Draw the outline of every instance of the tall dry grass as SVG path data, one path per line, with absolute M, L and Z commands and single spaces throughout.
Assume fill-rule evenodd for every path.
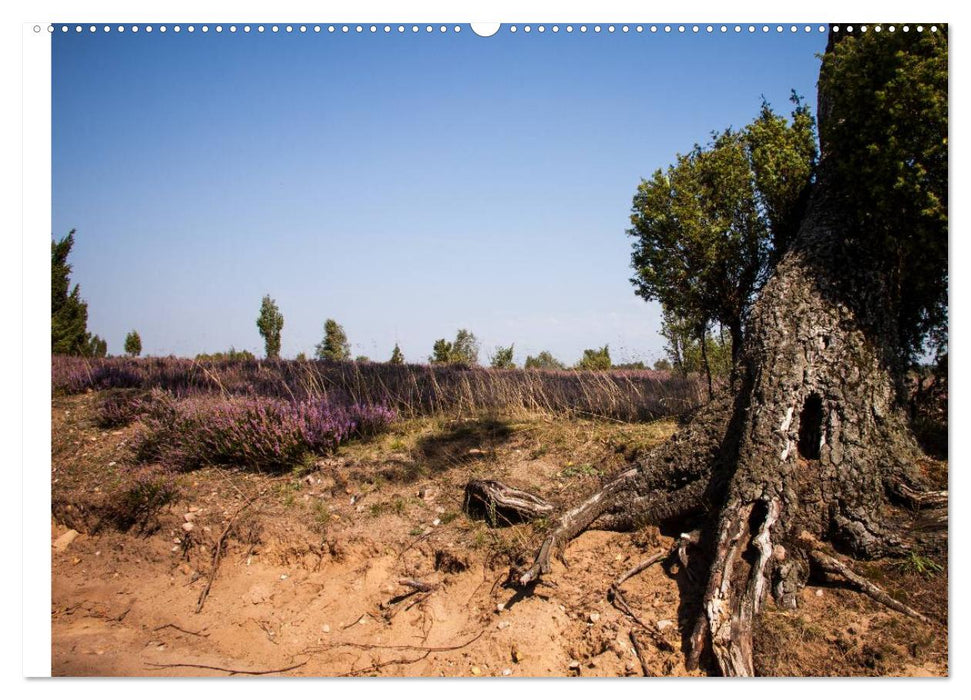
M 542 412 L 629 421 L 640 421 L 680 414 L 701 404 L 706 396 L 703 384 L 696 378 L 682 378 L 669 372 L 646 370 L 579 371 L 523 370 L 501 370 L 477 367 L 316 361 L 197 361 L 179 358 L 120 358 L 92 359 L 56 356 L 52 364 L 53 389 L 57 394 L 116 388 L 164 389 L 178 396 L 217 392 L 230 396 L 259 396 L 293 400 L 326 399 L 335 404 L 380 405 L 393 409 L 402 417 L 413 417 L 432 414 L 475 415 L 487 410 L 512 414 Z

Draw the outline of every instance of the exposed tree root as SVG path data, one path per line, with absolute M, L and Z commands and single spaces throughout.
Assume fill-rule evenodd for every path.
M 527 492 L 509 487 L 496 480 L 474 480 L 469 481 L 465 488 L 463 510 L 471 516 L 485 518 L 492 527 L 503 526 L 528 521 L 551 514 L 554 506 L 539 497 Z
M 913 488 L 898 478 L 890 483 L 888 489 L 892 495 L 910 507 L 916 509 L 928 508 L 933 509 L 946 508 L 948 504 L 948 490 L 932 491 L 923 491 Z
M 927 624 L 933 624 L 932 620 L 919 612 L 892 597 L 877 585 L 856 573 L 845 564 L 821 549 L 815 549 L 810 552 L 810 558 L 813 564 L 821 571 L 831 577 L 840 577 L 857 590 L 867 595 L 884 606 Z
M 615 477 L 582 503 L 564 513 L 560 518 L 557 526 L 543 543 L 532 566 L 518 576 L 518 585 L 525 586 L 538 580 L 541 575 L 549 573 L 551 556 L 555 548 L 560 547 L 581 533 L 613 504 L 613 499 L 628 489 L 637 473 L 637 469 L 629 469 Z
M 753 621 L 760 611 L 765 594 L 769 587 L 767 568 L 773 553 L 770 530 L 779 518 L 779 502 L 775 499 L 749 505 L 742 509 L 724 531 L 729 537 L 721 543 L 714 563 L 704 606 L 710 633 L 712 651 L 724 676 L 753 676 Z M 696 668 L 703 645 L 695 632 L 689 662 Z M 746 539 L 743 533 L 750 528 L 749 520 L 754 515 L 759 521 L 757 534 Z M 744 556 L 748 547 L 755 549 L 755 561 L 746 568 Z

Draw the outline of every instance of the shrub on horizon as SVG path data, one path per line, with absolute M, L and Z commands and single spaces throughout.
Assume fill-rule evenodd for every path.
M 577 370 L 608 370 L 612 367 L 609 351 L 609 346 L 606 345 L 598 349 L 584 349 L 583 356 L 576 366 Z

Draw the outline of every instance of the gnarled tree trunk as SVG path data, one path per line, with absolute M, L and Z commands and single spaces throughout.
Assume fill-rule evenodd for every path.
M 587 527 L 626 529 L 701 512 L 711 513 L 700 543 L 710 561 L 701 612 L 692 633 L 689 666 L 698 664 L 703 650 L 709 648 L 719 670 L 726 675 L 753 675 L 752 628 L 769 593 L 781 605 L 793 608 L 812 564 L 835 559 L 812 555 L 822 541 L 860 559 L 902 551 L 907 545 L 900 528 L 893 527 L 889 496 L 905 497 L 921 486 L 912 466 L 919 453 L 906 424 L 894 379 L 892 314 L 887 312 L 883 282 L 877 273 L 856 263 L 845 242 L 851 240 L 829 187 L 825 152 L 799 231 L 775 268 L 749 315 L 735 395 L 719 397 L 701 410 L 681 432 L 560 519 L 530 568 L 517 574 L 519 585 L 531 584 L 548 571 L 551 553 Z

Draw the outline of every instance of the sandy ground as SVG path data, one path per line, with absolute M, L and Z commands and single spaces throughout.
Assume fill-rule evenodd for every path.
M 686 674 L 683 649 L 698 591 L 688 572 L 656 564 L 624 585 L 628 603 L 653 630 L 649 635 L 611 605 L 605 594 L 611 582 L 634 564 L 669 547 L 677 533 L 650 528 L 637 534 L 588 531 L 571 544 L 545 585 L 526 598 L 503 586 L 511 564 L 529 556 L 542 537 L 542 524 L 493 530 L 461 513 L 462 489 L 469 477 L 488 475 L 537 492 L 562 506 L 593 490 L 601 478 L 631 457 L 630 445 L 650 445 L 675 429 L 671 423 L 631 428 L 543 420 L 450 422 L 430 421 L 407 425 L 373 443 L 349 447 L 299 473 L 274 477 L 209 468 L 180 477 L 181 496 L 145 526 L 125 532 L 98 524 L 98 513 L 114 497 L 134 427 L 101 431 L 91 420 L 96 398 L 91 395 L 53 400 L 52 672 L 60 676 L 225 676 L 234 672 L 308 676 L 629 676 Z M 785 675 L 947 675 L 946 626 L 924 626 L 878 606 L 853 591 L 809 585 L 798 612 L 768 610 L 756 641 L 759 671 Z M 900 568 L 887 563 L 888 586 L 911 587 L 910 603 L 946 622 L 947 574 L 901 581 L 891 578 Z M 225 546 L 201 612 L 196 608 L 213 570 L 213 552 L 222 539 Z M 411 578 L 434 587 L 430 592 L 417 592 L 400 581 Z M 635 652 L 631 631 L 640 643 L 641 656 Z

